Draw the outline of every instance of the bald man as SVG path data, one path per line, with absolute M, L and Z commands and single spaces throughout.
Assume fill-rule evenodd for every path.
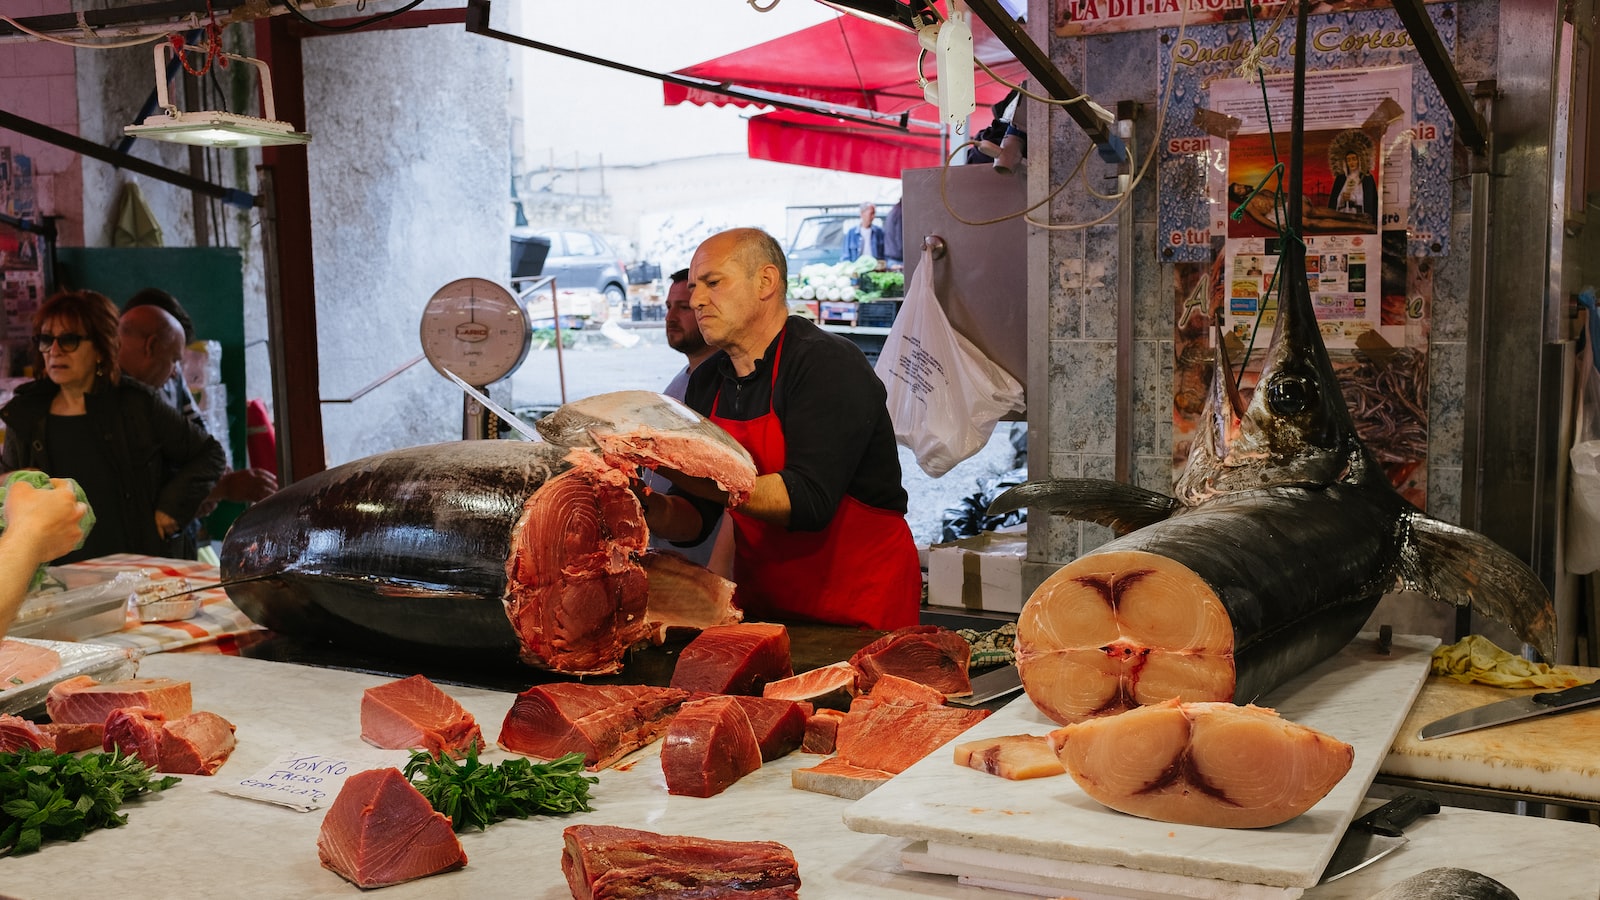
M 684 401 L 725 430 L 752 454 L 759 475 L 749 499 L 727 513 L 734 530 L 735 599 L 749 620 L 795 619 L 887 630 L 918 624 L 922 577 L 916 547 L 906 520 L 907 502 L 884 386 L 861 351 L 849 341 L 787 312 L 785 255 L 776 240 L 759 229 L 736 229 L 711 236 L 694 253 L 690 270 L 691 300 L 702 337 L 720 351 L 693 370 Z M 665 472 L 675 483 L 672 493 L 646 496 L 646 516 L 651 532 L 672 541 L 690 541 L 708 535 L 729 497 L 707 481 Z

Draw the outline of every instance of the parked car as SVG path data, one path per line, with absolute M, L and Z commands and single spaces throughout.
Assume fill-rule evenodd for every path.
M 557 287 L 563 292 L 593 290 L 604 296 L 607 308 L 620 308 L 626 299 L 628 275 L 625 265 L 603 237 L 590 231 L 553 229 L 533 229 L 512 234 L 513 279 L 534 273 L 517 272 L 518 244 L 526 242 L 529 236 L 548 240 L 550 245 L 539 275 L 555 277 Z
M 802 267 L 815 263 L 835 263 L 840 261 L 843 252 L 845 229 L 859 226 L 859 213 L 827 213 L 806 216 L 797 226 L 786 253 L 788 272 L 794 276 Z

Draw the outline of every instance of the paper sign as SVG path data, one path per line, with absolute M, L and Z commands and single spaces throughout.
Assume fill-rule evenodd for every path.
M 374 751 L 370 753 L 330 755 L 289 751 L 276 759 L 272 764 L 249 776 L 217 785 L 212 789 L 218 792 L 279 805 L 306 813 L 327 805 L 338 795 L 348 777 L 362 771 L 387 767 L 402 769 L 410 754 L 399 751 Z

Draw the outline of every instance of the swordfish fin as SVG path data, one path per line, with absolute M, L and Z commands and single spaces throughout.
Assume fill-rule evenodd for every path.
M 1525 642 L 1535 647 L 1546 662 L 1555 660 L 1555 612 L 1547 588 L 1524 562 L 1485 536 L 1414 512 L 1409 518 L 1411 536 L 1404 548 L 1399 576 L 1403 587 L 1458 606 L 1470 606 L 1474 613 L 1504 624 Z
M 1011 488 L 994 499 L 987 512 L 992 516 L 1027 507 L 1034 507 L 1109 527 L 1120 535 L 1165 519 L 1181 505 L 1172 497 L 1119 482 L 1096 479 L 1074 479 L 1068 478 L 1028 482 Z

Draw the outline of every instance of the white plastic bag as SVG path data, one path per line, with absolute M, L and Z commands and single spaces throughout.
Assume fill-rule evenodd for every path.
M 1584 574 L 1600 569 L 1600 372 L 1596 371 L 1589 346 L 1586 341 L 1580 359 L 1581 371 L 1573 443 L 1569 455 L 1571 466 L 1565 547 L 1565 567 L 1574 574 Z M 1587 340 L 1593 340 L 1598 336 L 1590 332 Z
M 880 353 L 875 370 L 887 387 L 889 409 L 898 443 L 912 449 L 922 470 L 937 478 L 984 447 L 1000 417 L 1011 411 L 1024 409 L 1024 393 L 1020 384 L 951 326 L 932 288 L 932 256 L 925 247 L 900 311 Z

